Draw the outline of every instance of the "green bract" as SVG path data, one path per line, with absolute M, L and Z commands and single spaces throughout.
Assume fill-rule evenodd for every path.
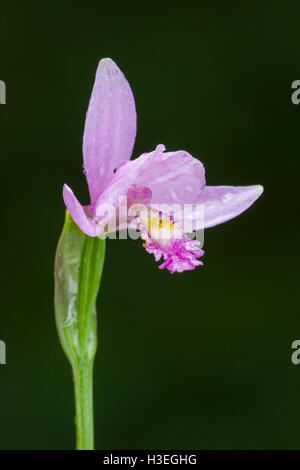
M 68 211 L 66 211 L 65 222 L 56 252 L 55 267 L 55 317 L 60 340 L 64 351 L 71 364 L 74 376 L 76 401 L 77 448 L 93 448 L 93 435 L 90 431 L 93 419 L 92 412 L 92 378 L 93 362 L 97 346 L 96 300 L 100 284 L 105 255 L 105 240 L 85 235 L 73 221 Z

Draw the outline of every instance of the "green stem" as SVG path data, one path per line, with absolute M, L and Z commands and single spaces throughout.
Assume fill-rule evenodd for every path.
M 76 413 L 75 417 L 76 429 L 76 446 L 77 450 L 94 450 L 94 433 L 93 410 L 93 360 L 87 358 L 84 360 L 80 360 L 74 365 L 73 369 L 75 393 L 75 407 Z

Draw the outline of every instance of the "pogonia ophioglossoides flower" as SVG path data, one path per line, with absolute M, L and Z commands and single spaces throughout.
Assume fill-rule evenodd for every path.
M 164 261 L 160 268 L 167 268 L 171 273 L 192 269 L 203 263 L 197 259 L 205 253 L 199 248 L 199 241 L 189 239 L 183 229 L 183 225 L 171 217 L 161 218 L 161 214 L 150 208 L 154 204 L 182 205 L 191 204 L 202 204 L 203 211 L 202 227 L 197 226 L 197 219 L 191 221 L 193 230 L 211 227 L 229 220 L 237 216 L 247 209 L 261 195 L 263 188 L 259 185 L 239 187 L 225 186 L 206 186 L 204 166 L 200 161 L 184 151 L 166 152 L 164 145 L 158 145 L 154 151 L 143 154 L 135 160 L 130 160 L 136 135 L 136 110 L 132 91 L 124 75 L 111 59 L 102 59 L 99 64 L 86 118 L 83 141 L 83 155 L 85 172 L 90 194 L 90 206 L 82 206 L 68 186 L 64 184 L 63 195 L 65 204 L 75 222 L 84 233 L 92 237 L 100 236 L 107 221 L 103 216 L 100 208 L 107 204 L 111 204 L 117 209 L 122 196 L 136 209 L 135 215 L 128 216 L 127 222 L 140 230 L 147 251 L 154 254 L 156 261 L 163 257 Z M 171 236 L 163 239 L 154 235 L 154 226 L 164 229 L 166 225 L 174 228 Z M 141 205 L 146 206 L 146 211 L 138 211 Z

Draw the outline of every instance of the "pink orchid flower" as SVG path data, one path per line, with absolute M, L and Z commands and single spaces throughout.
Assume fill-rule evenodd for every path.
M 111 59 L 102 59 L 99 64 L 86 118 L 83 141 L 83 155 L 85 172 L 90 194 L 90 206 L 82 206 L 68 186 L 64 184 L 63 193 L 64 202 L 74 221 L 86 235 L 93 237 L 100 236 L 107 221 L 102 213 L 102 207 L 110 203 L 118 210 L 120 198 L 125 197 L 135 212 L 128 215 L 127 226 L 134 225 L 141 233 L 145 249 L 154 255 L 157 262 L 163 257 L 164 261 L 160 268 L 167 268 L 171 273 L 194 269 L 198 265 L 203 264 L 199 259 L 204 253 L 197 240 L 191 240 L 175 217 L 163 216 L 150 207 L 154 204 L 181 205 L 200 204 L 203 208 L 203 218 L 200 226 L 192 212 L 188 214 L 193 230 L 208 228 L 227 221 L 237 216 L 247 209 L 262 194 L 263 188 L 259 185 L 235 187 L 229 186 L 206 186 L 204 166 L 200 161 L 184 151 L 166 152 L 164 145 L 158 145 L 154 151 L 143 154 L 135 160 L 130 160 L 136 135 L 136 112 L 134 98 L 130 87 L 124 75 Z M 154 235 L 153 226 L 163 229 L 173 227 L 172 236 L 163 238 Z M 146 206 L 146 212 L 138 209 L 142 206 Z

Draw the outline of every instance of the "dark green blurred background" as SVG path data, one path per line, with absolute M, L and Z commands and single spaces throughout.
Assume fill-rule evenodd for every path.
M 72 375 L 57 338 L 53 312 L 53 258 L 65 215 L 61 189 L 66 181 L 84 203 L 88 203 L 88 191 L 82 171 L 81 145 L 85 115 L 98 61 L 105 56 L 113 58 L 128 78 L 135 96 L 138 115 L 138 131 L 134 157 L 164 142 L 168 150 L 185 149 L 205 164 L 208 184 L 264 185 L 265 192 L 252 208 L 235 220 L 205 231 L 205 267 L 176 276 L 157 269 L 154 259 L 141 248 L 141 242 L 109 240 L 98 308 L 100 342 L 95 365 L 95 401 L 96 449 L 225 449 L 300 448 L 300 368 L 290 362 L 292 340 L 300 339 L 298 217 L 300 154 L 300 108 L 291 103 L 291 82 L 300 78 L 300 2 L 203 2 L 81 2 L 26 2 L 1 5 L 0 32 L 1 45 L 0 78 L 7 84 L 7 104 L 0 107 L 2 217 L 2 282 L 0 336 L 7 344 L 7 365 L 0 365 L 0 449 L 65 449 L 74 447 Z

